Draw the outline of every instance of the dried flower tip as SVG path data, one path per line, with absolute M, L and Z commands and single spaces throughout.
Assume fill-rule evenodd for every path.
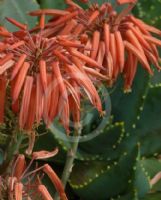
M 46 159 L 50 158 L 54 156 L 58 153 L 58 148 L 56 148 L 56 149 L 52 151 L 48 151 L 42 150 L 43 151 L 33 152 L 32 154 L 32 158 L 37 160 L 38 159 Z

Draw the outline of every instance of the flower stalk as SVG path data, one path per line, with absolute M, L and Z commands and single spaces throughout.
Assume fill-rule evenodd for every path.
M 71 173 L 72 171 L 72 169 L 74 165 L 74 161 L 76 157 L 76 155 L 78 148 L 79 143 L 82 130 L 82 128 L 80 125 L 79 128 L 76 129 L 75 134 L 75 139 L 76 140 L 72 141 L 71 148 L 68 150 L 65 164 L 64 169 L 62 175 L 61 181 L 64 187 L 64 189 L 65 189 Z M 55 198 L 53 199 L 57 200 L 60 200 L 60 198 L 58 194 L 56 192 Z
M 15 155 L 19 153 L 20 148 L 20 144 L 21 145 L 24 138 L 24 136 L 21 131 L 18 131 L 16 140 L 15 138 L 11 139 L 10 143 L 9 144 L 7 149 L 6 150 L 6 155 L 5 159 L 3 163 L 0 167 L 0 174 L 8 173 L 6 172 L 8 171 L 12 161 Z

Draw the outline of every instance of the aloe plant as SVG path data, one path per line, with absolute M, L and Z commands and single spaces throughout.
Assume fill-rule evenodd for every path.
M 107 88 L 110 98 L 108 108 L 111 111 L 110 115 L 104 116 L 104 118 L 100 119 L 97 112 L 93 111 L 86 117 L 90 117 L 88 125 L 85 125 L 82 130 L 82 137 L 86 138 L 85 142 L 80 142 L 76 156 L 75 164 L 72 171 L 69 182 L 69 192 L 73 199 L 79 198 L 84 200 L 88 199 L 105 200 L 109 199 L 120 200 L 128 200 L 132 199 L 139 200 L 148 200 L 159 199 L 161 196 L 161 182 L 159 182 L 151 188 L 150 183 L 150 179 L 161 170 L 161 161 L 158 159 L 161 152 L 161 147 L 160 143 L 161 137 L 161 122 L 160 124 L 161 112 L 160 102 L 161 96 L 161 81 L 160 74 L 151 77 L 140 67 L 135 78 L 132 91 L 129 93 L 123 93 L 123 81 L 121 77 L 117 82 L 112 89 Z M 72 142 L 59 136 L 58 130 L 65 131 L 59 125 L 54 130 L 52 126 L 47 131 L 42 123 L 37 130 L 38 138 L 35 146 L 35 150 L 45 149 L 50 151 L 54 145 L 59 147 L 59 154 L 53 158 L 47 161 L 53 164 L 58 171 L 61 174 L 64 165 L 66 152 L 70 149 Z M 156 7 L 159 7 L 160 3 L 159 1 L 154 2 L 140 1 L 135 11 L 135 13 L 152 24 L 158 25 L 156 15 Z M 3 150 L 11 139 L 2 126 L 0 133 L 0 147 Z M 61 7 L 64 5 L 56 1 L 40 1 L 42 7 Z M 102 127 L 97 129 L 97 135 L 88 141 L 89 134 L 95 130 L 94 124 L 97 127 L 102 120 L 106 121 Z M 31 2 L 31 7 L 35 9 L 40 6 L 35 2 Z M 144 13 L 151 7 L 149 15 Z M 18 17 L 23 17 L 23 13 L 18 13 Z M 154 21 L 148 18 L 148 15 L 151 19 L 154 15 Z M 5 18 L 3 14 L 1 19 Z M 155 193 L 148 193 L 151 191 Z

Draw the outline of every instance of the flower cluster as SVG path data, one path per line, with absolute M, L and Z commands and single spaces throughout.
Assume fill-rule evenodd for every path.
M 39 24 L 30 31 L 25 24 L 22 24 L 11 18 L 7 18 L 8 21 L 18 27 L 19 31 L 11 33 L 4 28 L 0 26 L 0 35 L 4 38 L 0 44 L 0 83 L 0 122 L 3 122 L 6 86 L 10 85 L 11 89 L 12 108 L 14 112 L 19 114 L 19 127 L 22 129 L 31 130 L 34 124 L 39 124 L 42 119 L 49 126 L 57 115 L 68 133 L 69 131 L 69 124 L 70 114 L 72 114 L 75 123 L 79 123 L 80 119 L 80 112 L 81 100 L 86 95 L 89 99 L 92 105 L 97 108 L 99 112 L 102 112 L 102 107 L 95 83 L 102 80 L 106 81 L 111 87 L 121 73 L 124 78 L 124 90 L 130 91 L 137 70 L 138 62 L 144 67 L 151 76 L 153 71 L 150 65 L 152 64 L 160 71 L 159 60 L 160 60 L 157 47 L 161 45 L 161 41 L 153 36 L 153 34 L 161 35 L 161 31 L 154 27 L 148 25 L 131 14 L 129 14 L 137 0 L 116 0 L 117 6 L 128 5 L 122 8 L 121 12 L 117 12 L 114 5 L 108 3 L 104 3 L 100 6 L 96 3 L 89 5 L 88 9 L 83 9 L 71 0 L 66 0 L 68 6 L 66 10 L 48 9 L 36 10 L 29 13 L 29 15 L 40 18 Z M 47 23 L 45 23 L 46 16 L 51 16 Z M 81 1 L 86 3 L 89 1 Z
M 36 166 L 36 169 L 32 170 L 30 169 L 33 163 L 33 161 L 40 159 L 44 159 L 52 157 L 56 155 L 58 151 L 56 148 L 54 151 L 50 152 L 45 151 L 33 152 L 32 154 L 32 158 L 29 164 L 27 166 L 26 164 L 25 157 L 23 154 L 19 154 L 16 159 L 11 172 L 8 176 L 4 177 L 1 177 L 1 180 L 3 180 L 3 183 L 6 183 L 6 193 L 4 190 L 3 193 L 8 198 L 6 199 L 12 200 L 17 199 L 15 200 L 26 199 L 34 199 L 51 200 L 53 199 L 45 186 L 42 182 L 45 173 L 47 175 L 55 187 L 60 196 L 61 200 L 67 200 L 66 194 L 65 194 L 63 186 L 60 180 L 56 174 L 51 167 L 47 164 L 40 166 L 41 167 Z M 1 198 L 3 198 L 2 194 L 1 193 Z
M 59 35 L 49 38 L 43 36 L 43 31 L 31 34 L 25 25 L 18 22 L 10 18 L 6 19 L 21 29 L 18 31 L 10 34 L 6 29 L 0 32 L 1 36 L 5 37 L 0 44 L 1 53 L 0 68 L 1 79 L 0 80 L 2 82 L 1 87 L 1 110 L 0 114 L 1 122 L 3 122 L 5 97 L 7 81 L 5 80 L 9 80 L 9 84 L 11 88 L 12 109 L 15 113 L 19 113 L 19 125 L 20 129 L 31 130 L 34 123 L 39 124 L 42 118 L 48 126 L 58 115 L 67 132 L 69 132 L 69 121 L 70 113 L 72 113 L 75 122 L 79 124 L 80 116 L 80 101 L 86 93 L 92 105 L 98 109 L 99 112 L 102 112 L 101 100 L 93 83 L 94 79 L 108 79 L 96 70 L 104 68 L 89 56 L 83 54 L 81 51 L 85 49 L 85 46 L 78 41 L 75 37 L 69 36 L 63 36 Z M 42 18 L 40 18 L 40 29 L 44 29 Z M 47 10 L 47 14 L 49 11 L 53 14 L 53 11 Z
M 25 130 L 29 133 L 29 147 L 26 152 L 31 158 L 30 163 L 26 166 L 25 156 L 21 153 L 14 161 L 12 172 L 7 176 L 0 177 L 0 181 L 5 180 L 7 184 L 1 188 L 9 191 L 8 199 L 14 200 L 27 199 L 36 199 L 53 200 L 43 182 L 43 177 L 45 173 L 54 185 L 62 200 L 67 200 L 62 183 L 51 167 L 47 164 L 40 167 L 36 166 L 35 170 L 31 170 L 34 160 L 48 158 L 53 156 L 57 153 L 57 149 L 52 152 L 45 151 L 35 152 L 32 153 L 35 139 L 35 134 L 33 130 L 43 121 L 48 127 L 57 116 L 69 135 L 70 129 L 70 117 L 72 116 L 75 127 L 79 128 L 81 106 L 81 102 L 84 98 L 88 98 L 91 104 L 98 110 L 100 114 L 103 114 L 102 105 L 97 89 L 102 81 L 106 82 L 108 86 L 112 86 L 118 78 L 119 75 L 123 75 L 125 92 L 130 90 L 137 71 L 138 63 L 140 63 L 151 76 L 153 73 L 152 64 L 160 71 L 158 47 L 161 46 L 161 41 L 154 35 L 161 36 L 161 31 L 145 23 L 131 14 L 130 12 L 138 0 L 116 0 L 116 6 L 106 2 L 99 6 L 97 3 L 90 4 L 86 10 L 82 8 L 71 0 L 65 0 L 68 6 L 65 10 L 49 9 L 43 9 L 32 11 L 28 14 L 34 17 L 38 17 L 40 23 L 31 29 L 25 24 L 23 24 L 11 18 L 6 18 L 7 21 L 17 27 L 18 31 L 14 32 L 10 32 L 5 28 L 0 25 L 0 124 L 5 123 L 5 114 L 6 102 L 10 101 L 10 106 L 12 111 L 18 118 L 18 125 L 20 130 Z M 88 3 L 88 0 L 80 0 L 84 3 Z M 117 12 L 119 5 L 122 10 Z
M 129 91 L 131 88 L 137 70 L 138 62 L 140 62 L 144 69 L 151 75 L 154 73 L 150 65 L 154 65 L 160 71 L 159 61 L 160 61 L 158 50 L 157 48 L 161 46 L 161 41 L 152 34 L 161 35 L 161 31 L 156 28 L 149 25 L 145 23 L 139 19 L 133 16 L 130 12 L 134 6 L 137 1 L 135 0 L 117 0 L 116 2 L 118 7 L 124 4 L 128 4 L 128 6 L 123 8 L 121 12 L 117 12 L 115 8 L 112 4 L 108 3 L 104 3 L 100 6 L 96 3 L 90 5 L 88 9 L 84 10 L 78 6 L 70 3 L 68 9 L 70 13 L 64 16 L 57 18 L 53 18 L 46 24 L 46 30 L 42 33 L 48 37 L 51 37 L 56 34 L 64 35 L 69 34 L 75 35 L 78 37 L 82 44 L 84 44 L 86 48 L 91 50 L 84 50 L 84 54 L 89 56 L 105 68 L 98 71 L 110 79 L 111 80 L 106 82 L 111 85 L 115 82 L 120 74 L 123 74 L 124 80 L 124 87 L 125 91 Z M 33 11 L 29 14 L 33 15 Z

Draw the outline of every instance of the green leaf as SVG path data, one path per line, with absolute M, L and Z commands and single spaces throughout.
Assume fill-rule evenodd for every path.
M 92 140 L 83 141 L 85 142 L 80 143 L 79 148 L 89 153 L 94 153 L 98 154 L 101 153 L 110 152 L 117 148 L 117 147 L 121 142 L 124 136 L 124 123 L 118 122 L 120 123 L 110 124 L 112 125 L 107 124 L 103 129 L 99 130 L 97 130 L 97 135 L 93 138 L 90 139 Z
M 145 197 L 140 199 L 141 200 L 160 200 L 161 198 L 161 193 L 153 193 L 155 194 L 151 193 L 153 194 L 149 194 Z
M 136 5 L 134 12 L 138 17 L 142 19 L 149 24 L 155 25 L 156 26 L 161 27 L 160 22 L 160 16 L 161 18 L 160 9 L 161 4 L 160 0 L 150 1 L 144 0 L 140 0 L 142 1 L 138 1 L 138 3 Z
M 10 17 L 15 19 L 22 23 L 28 24 L 30 26 L 28 27 L 33 27 L 37 21 L 38 20 L 34 17 L 30 17 L 32 16 L 27 15 L 28 12 L 32 10 L 39 9 L 39 6 L 36 0 L 1 0 L 0 3 L 0 24 L 7 26 L 7 28 L 11 31 L 16 31 L 17 29 L 17 28 L 5 20 L 5 17 Z
M 161 107 L 158 105 L 160 105 L 161 93 L 161 88 L 159 87 L 155 88 L 150 88 L 148 94 L 145 98 L 145 101 L 143 110 L 140 116 L 140 118 L 137 122 L 136 127 L 136 131 L 135 133 L 138 137 L 141 144 L 141 154 L 145 156 L 150 156 L 156 153 L 157 153 L 161 152 L 161 148 L 160 141 L 161 137 L 160 133 L 161 129 L 161 125 L 160 121 L 161 117 Z
M 51 8 L 60 9 L 64 9 L 66 6 L 64 0 L 40 0 L 40 4 L 41 8 Z
M 126 131 L 132 133 L 131 130 L 133 130 L 133 125 L 134 127 L 136 120 L 137 122 L 137 116 L 139 115 L 140 111 L 141 108 L 144 101 L 144 96 L 146 95 L 148 87 L 149 80 L 149 76 L 145 70 L 140 66 L 138 66 L 137 74 L 134 81 L 132 88 L 132 92 L 131 93 L 123 94 L 123 85 L 121 81 L 117 83 L 115 83 L 119 85 L 117 86 L 116 84 L 116 89 L 114 91 L 111 95 L 112 109 L 112 113 L 114 116 L 114 121 L 122 121 L 125 123 L 125 127 Z
M 146 194 L 147 194 L 150 188 L 149 181 L 147 174 L 144 168 L 141 164 L 140 162 L 137 162 L 135 173 L 134 178 L 134 191 L 136 191 L 137 196 L 140 197 L 144 197 L 145 195 Z
M 34 151 L 38 151 L 44 149 L 42 150 L 46 150 L 50 151 L 57 147 L 59 148 L 59 150 L 58 154 L 54 157 L 48 160 L 51 161 L 55 161 L 59 163 L 64 163 L 65 161 L 67 149 L 67 147 L 70 148 L 67 146 L 68 144 L 67 142 L 65 146 L 61 143 L 61 141 L 56 140 L 54 134 L 52 133 L 48 130 L 47 131 L 45 125 L 40 125 L 42 126 L 39 126 L 38 130 L 37 130 L 39 134 L 37 139 L 35 143 L 34 150 Z
M 154 159 L 147 159 L 143 160 L 140 162 L 145 172 L 146 170 L 147 176 L 148 174 L 149 179 L 152 179 L 157 173 L 161 171 L 161 160 L 159 160 L 152 158 Z M 161 180 L 159 180 L 154 186 L 153 184 L 152 191 L 161 191 Z
M 128 182 L 132 177 L 133 172 L 133 168 L 135 164 L 137 155 L 138 152 L 136 148 L 135 149 L 127 154 L 121 156 L 119 160 L 114 162 L 77 162 L 73 169 L 71 176 L 70 184 L 71 186 L 74 190 L 81 198 L 85 200 L 88 199 L 97 199 L 102 200 L 110 198 L 118 195 L 121 193 L 126 191 L 130 183 Z

